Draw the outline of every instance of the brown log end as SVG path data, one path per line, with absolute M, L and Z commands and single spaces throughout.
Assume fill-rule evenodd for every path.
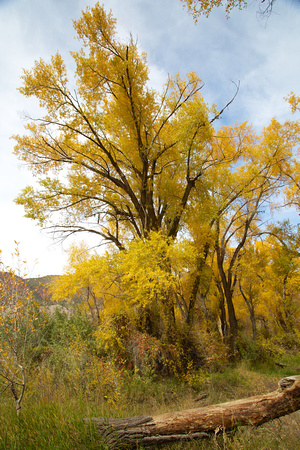
M 102 437 L 105 444 L 109 446 L 110 449 L 116 449 L 129 448 L 136 445 L 136 442 L 141 442 L 145 437 L 149 437 L 150 433 L 149 431 L 142 428 L 143 425 L 152 421 L 152 417 L 147 415 L 137 416 L 127 418 L 116 419 L 110 418 L 103 418 L 101 417 L 97 418 L 83 419 L 87 423 L 90 421 L 94 422 L 98 431 Z
M 279 389 L 284 390 L 288 389 L 295 388 L 299 385 L 300 385 L 300 376 L 298 375 L 295 376 L 285 377 L 278 382 L 278 385 Z
M 97 418 L 84 419 L 85 424 L 91 421 L 94 423 L 104 442 L 111 449 L 135 448 L 138 442 L 146 446 L 158 444 L 166 444 L 170 442 L 181 441 L 188 441 L 210 437 L 212 433 L 200 432 L 188 432 L 184 434 L 152 435 L 151 431 L 142 425 L 153 423 L 153 417 L 145 415 L 143 416 L 136 416 L 129 418 L 122 419 L 104 418 L 101 417 Z

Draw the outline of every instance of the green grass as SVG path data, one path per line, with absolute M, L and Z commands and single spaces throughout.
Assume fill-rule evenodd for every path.
M 85 424 L 83 419 L 90 417 L 128 417 L 136 415 L 148 414 L 152 415 L 171 411 L 194 408 L 268 392 L 277 388 L 277 382 L 285 376 L 295 374 L 295 370 L 300 366 L 300 358 L 296 355 L 283 357 L 279 361 L 286 365 L 282 369 L 275 365 L 261 366 L 253 370 L 247 362 L 243 362 L 215 373 L 200 372 L 192 374 L 189 379 L 173 379 L 145 378 L 137 374 L 127 374 L 113 399 L 108 397 L 101 391 L 87 392 L 62 384 L 39 383 L 35 385 L 35 380 L 31 380 L 31 386 L 24 399 L 21 414 L 17 418 L 12 399 L 7 392 L 1 396 L 0 411 L 0 450 L 36 450 L 106 449 L 92 423 Z M 168 444 L 164 448 L 173 450 L 188 449 L 248 449 L 268 450 L 273 449 L 284 449 L 291 450 L 300 448 L 300 412 L 278 419 L 259 428 L 243 427 L 230 434 L 217 436 L 202 441 Z M 194 401 L 203 390 L 209 395 L 201 401 Z M 153 445 L 152 450 L 161 448 Z
M 88 404 L 82 404 L 79 400 L 53 398 L 53 400 L 44 401 L 31 399 L 23 408 L 19 417 L 17 417 L 13 407 L 7 403 L 2 404 L 0 408 L 1 421 L 0 442 L 0 449 L 46 449 L 94 449 L 99 448 L 99 441 L 93 429 L 89 426 L 85 425 L 83 421 L 84 417 L 94 413 L 98 413 L 97 409 L 90 409 Z

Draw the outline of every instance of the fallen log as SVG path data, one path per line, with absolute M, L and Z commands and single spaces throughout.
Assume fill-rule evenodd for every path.
M 237 427 L 246 425 L 257 426 L 274 419 L 294 412 L 300 409 L 300 375 L 283 378 L 279 381 L 277 390 L 270 393 L 195 409 L 185 410 L 153 416 L 139 416 L 123 419 L 115 419 L 97 418 L 85 419 L 86 422 L 93 421 L 102 436 L 104 441 L 110 449 L 137 448 L 137 444 L 149 445 L 166 443 L 181 440 L 191 440 L 209 437 L 219 430 L 230 430 Z

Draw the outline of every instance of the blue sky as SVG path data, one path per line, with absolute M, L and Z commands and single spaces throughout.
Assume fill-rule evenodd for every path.
M 206 101 L 223 107 L 235 92 L 234 83 L 240 83 L 239 95 L 220 120 L 220 126 L 248 120 L 258 131 L 275 116 L 282 121 L 292 117 L 284 98 L 291 91 L 300 94 L 300 1 L 278 0 L 275 5 L 275 11 L 266 23 L 261 23 L 256 16 L 257 4 L 253 3 L 246 10 L 233 12 L 230 19 L 226 20 L 224 11 L 220 9 L 213 12 L 208 19 L 202 16 L 196 25 L 183 8 L 180 0 L 103 0 L 99 2 L 117 18 L 117 28 L 122 39 L 127 39 L 130 33 L 137 39 L 141 50 L 146 52 L 151 70 L 151 85 L 159 90 L 169 74 L 184 74 L 194 69 L 205 84 L 202 92 Z M 41 231 L 33 221 L 23 218 L 23 208 L 12 202 L 23 187 L 32 183 L 31 175 L 12 154 L 14 144 L 9 136 L 23 131 L 25 111 L 32 116 L 39 116 L 36 101 L 24 97 L 17 91 L 23 68 L 31 68 L 36 60 L 41 57 L 47 61 L 58 49 L 68 64 L 71 78 L 73 67 L 69 51 L 78 49 L 80 44 L 74 37 L 75 33 L 71 21 L 80 17 L 81 10 L 94 5 L 92 0 L 0 0 L 0 97 L 1 101 L 0 140 L 0 197 L 1 219 L 0 248 L 3 252 L 2 258 L 7 264 L 11 264 L 10 255 L 14 249 L 14 241 L 20 242 L 21 258 L 28 260 L 28 274 L 32 276 L 61 273 L 67 257 L 65 250 L 71 242 L 56 245 L 46 231 Z

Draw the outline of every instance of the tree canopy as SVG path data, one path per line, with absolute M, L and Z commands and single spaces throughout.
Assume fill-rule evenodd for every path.
M 69 82 L 66 66 L 58 52 L 49 62 L 38 60 L 32 69 L 24 71 L 21 93 L 38 98 L 44 114 L 40 119 L 31 119 L 26 126 L 27 134 L 16 137 L 15 153 L 26 162 L 37 179 L 37 188 L 26 187 L 17 199 L 17 203 L 24 205 L 27 216 L 65 235 L 88 232 L 113 245 L 115 249 L 106 255 L 77 262 L 74 256 L 72 268 L 58 288 L 58 297 L 84 290 L 94 320 L 100 322 L 99 340 L 103 339 L 103 330 L 111 330 L 115 324 L 117 337 L 125 329 L 128 340 L 132 333 L 124 323 L 153 338 L 170 344 L 187 342 L 186 329 L 190 332 L 202 319 L 215 331 L 218 322 L 222 338 L 228 342 L 232 356 L 237 353 L 238 322 L 237 305 L 248 310 L 252 324 L 253 336 L 256 336 L 257 278 L 250 285 L 245 278 L 245 270 L 256 254 L 263 254 L 258 242 L 267 231 L 266 222 L 277 207 L 299 206 L 300 167 L 298 159 L 299 121 L 280 122 L 274 118 L 259 134 L 247 123 L 215 128 L 216 121 L 233 99 L 219 109 L 206 103 L 201 94 L 203 83 L 194 71 L 182 78 L 178 75 L 169 77 L 160 93 L 150 88 L 146 55 L 140 52 L 137 44 L 131 37 L 126 44 L 117 35 L 115 19 L 97 3 L 93 8 L 88 7 L 74 24 L 82 49 L 72 53 L 76 66 L 76 91 Z M 298 264 L 293 265 L 295 254 L 273 243 L 277 264 L 268 263 L 269 272 L 287 274 L 284 287 L 280 286 L 282 304 L 287 304 L 287 295 L 296 295 L 290 277 L 297 278 Z M 298 98 L 292 93 L 288 100 L 295 111 L 298 107 Z M 285 227 L 272 232 L 280 237 L 287 232 Z M 265 279 L 262 288 L 269 292 L 271 286 Z
M 43 118 L 31 121 L 27 126 L 28 135 L 15 137 L 18 143 L 15 150 L 16 154 L 30 165 L 31 170 L 39 178 L 37 191 L 28 186 L 16 200 L 25 206 L 27 216 L 38 220 L 43 226 L 56 211 L 61 215 L 60 229 L 68 233 L 87 230 L 123 248 L 125 236 L 142 237 L 151 231 L 162 230 L 166 236 L 176 237 L 181 223 L 183 212 L 186 208 L 196 184 L 201 184 L 210 168 L 236 159 L 240 150 L 229 144 L 220 146 L 218 135 L 214 134 L 212 124 L 220 113 L 205 103 L 200 92 L 203 84 L 195 73 L 190 73 L 182 80 L 178 75 L 168 79 L 162 93 L 158 93 L 149 87 L 148 69 L 145 55 L 139 53 L 137 45 L 132 39 L 126 44 L 119 41 L 115 28 L 115 20 L 97 5 L 84 12 L 81 19 L 74 22 L 78 37 L 83 43 L 83 50 L 72 54 L 77 66 L 76 73 L 77 91 L 73 92 L 69 86 L 65 64 L 58 52 L 48 64 L 42 60 L 36 62 L 33 69 L 24 71 L 22 93 L 27 96 L 35 96 L 47 112 Z

